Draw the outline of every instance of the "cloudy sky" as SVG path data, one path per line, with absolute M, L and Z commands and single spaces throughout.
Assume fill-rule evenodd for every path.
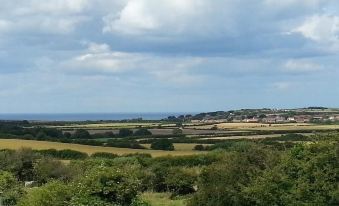
M 339 107 L 339 1 L 333 0 L 177 0 L 0 0 L 0 113 L 41 113 L 94 112 L 190 112 L 222 110 L 241 108 L 257 108 L 268 107 L 279 108 L 313 106 Z

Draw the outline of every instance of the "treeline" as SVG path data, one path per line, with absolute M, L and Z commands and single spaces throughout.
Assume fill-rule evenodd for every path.
M 67 132 L 63 132 L 62 130 L 55 128 L 40 127 L 38 126 L 32 127 L 29 122 L 25 121 L 0 121 L 0 132 L 1 136 L 9 135 L 16 136 L 21 136 L 26 139 L 31 139 L 44 140 L 53 138 L 64 139 L 62 138 L 73 139 L 91 139 L 114 138 L 122 138 L 136 136 L 151 136 L 152 134 L 148 129 L 144 128 L 140 128 L 135 131 L 125 128 L 120 129 L 118 134 L 114 134 L 113 132 L 98 133 L 94 134 L 90 134 L 87 130 L 83 129 L 76 129 L 73 133 Z
M 140 128 L 134 132 L 129 129 L 120 129 L 118 134 L 114 134 L 113 132 L 98 133 L 94 134 L 90 134 L 87 130 L 81 129 L 74 131 L 74 133 L 64 132 L 61 130 L 54 128 L 36 127 L 24 127 L 25 125 L 29 126 L 29 123 L 25 122 L 0 122 L 0 138 L 5 139 L 13 139 L 11 138 L 29 140 L 50 141 L 57 142 L 78 144 L 95 146 L 116 147 L 124 148 L 141 149 L 146 149 L 134 140 L 133 136 L 138 137 L 143 137 L 153 135 L 150 131 L 144 128 Z M 100 139 L 110 139 L 107 141 L 100 141 Z

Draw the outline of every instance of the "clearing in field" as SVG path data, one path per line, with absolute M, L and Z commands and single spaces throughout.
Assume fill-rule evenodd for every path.
M 41 141 L 28 140 L 6 139 L 0 139 L 0 149 L 15 149 L 13 150 L 19 149 L 23 147 L 35 149 L 35 150 L 54 149 L 58 150 L 69 149 L 87 153 L 88 155 L 98 152 L 104 152 L 116 154 L 121 155 L 125 154 L 140 153 L 146 153 L 150 154 L 154 157 L 171 155 L 174 156 L 192 155 L 200 153 L 202 152 L 190 150 L 166 151 L 156 150 L 143 149 L 139 149 L 119 148 L 109 147 L 91 146 L 74 144 L 64 143 L 51 142 Z

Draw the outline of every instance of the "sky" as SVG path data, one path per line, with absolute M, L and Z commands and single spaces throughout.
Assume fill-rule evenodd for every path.
M 202 112 L 246 108 L 293 108 L 313 106 L 339 107 L 339 1 L 333 0 L 156 0 L 0 0 L 0 113 L 82 113 L 105 112 Z

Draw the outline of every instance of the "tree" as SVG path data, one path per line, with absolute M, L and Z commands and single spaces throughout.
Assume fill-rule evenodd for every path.
M 194 192 L 194 184 L 197 179 L 197 175 L 195 174 L 191 171 L 182 169 L 183 168 L 171 168 L 165 179 L 165 183 L 168 189 L 174 196 L 177 195 L 184 195 L 189 194 Z
M 141 129 L 136 130 L 134 134 L 136 136 L 143 136 L 152 135 L 152 134 L 149 130 L 145 128 L 141 128 Z
M 72 136 L 73 135 L 69 132 L 65 132 L 64 135 L 65 138 L 71 138 Z
M 205 150 L 205 147 L 202 145 L 195 145 L 194 150 L 201 151 Z
M 46 183 L 52 179 L 57 180 L 70 180 L 73 175 L 72 172 L 69 167 L 68 167 L 61 162 L 50 158 L 43 158 L 41 159 L 35 163 L 34 168 L 36 179 L 39 183 Z
M 213 164 L 208 167 L 204 168 L 199 178 L 198 187 L 198 192 L 193 197 L 189 203 L 190 206 L 213 206 L 236 205 L 251 205 L 246 198 L 242 190 L 247 186 L 251 184 L 252 177 L 260 176 L 265 169 L 272 167 L 273 162 L 271 158 L 276 158 L 277 155 L 272 155 L 271 152 L 260 148 L 254 147 L 242 152 L 236 152 L 228 153 L 224 156 L 222 161 Z
M 151 145 L 151 149 L 160 150 L 165 150 L 172 151 L 174 150 L 174 146 L 172 142 L 168 139 L 162 139 L 154 141 Z
M 125 128 L 123 128 L 119 130 L 119 136 L 121 137 L 125 137 L 132 136 L 133 135 L 133 131 L 129 129 Z
M 73 195 L 71 190 L 68 186 L 63 183 L 56 181 L 52 181 L 40 187 L 29 190 L 27 194 L 22 198 L 18 204 L 18 206 L 52 206 L 50 205 L 57 206 L 65 206 L 70 204 L 66 203 L 71 199 Z
M 31 149 L 26 148 L 22 148 L 14 153 L 11 160 L 11 166 L 10 170 L 13 172 L 20 181 L 32 181 L 34 178 L 34 163 L 38 157 Z
M 76 139 L 91 139 L 91 135 L 90 134 L 87 130 L 81 129 L 77 129 L 73 135 L 73 138 Z
M 244 189 L 244 193 L 247 197 L 248 201 L 254 203 L 251 205 L 339 205 L 339 162 L 336 153 L 335 145 L 330 143 L 315 143 L 317 144 L 305 145 L 298 145 L 289 152 L 283 156 L 281 163 L 277 165 L 272 170 L 266 170 L 262 176 L 258 176 L 248 187 Z
M 137 197 L 138 192 L 141 186 L 139 171 L 136 167 L 130 164 L 125 163 L 123 168 L 113 167 L 104 167 L 94 168 L 88 172 L 80 179 L 74 183 L 74 187 L 76 192 L 74 196 L 77 198 L 73 200 L 78 203 L 73 205 L 95 205 L 93 204 L 84 203 L 84 201 L 95 198 L 99 201 L 110 203 L 109 205 L 130 205 Z
M 5 205 L 9 206 L 16 205 L 17 202 L 23 192 L 23 190 L 20 186 L 19 182 L 17 180 L 14 175 L 8 172 L 0 171 L 0 202 L 1 200 L 0 205 L 2 203 Z
M 183 134 L 183 130 L 178 128 L 174 129 L 172 131 L 173 136 L 174 135 L 179 135 Z

